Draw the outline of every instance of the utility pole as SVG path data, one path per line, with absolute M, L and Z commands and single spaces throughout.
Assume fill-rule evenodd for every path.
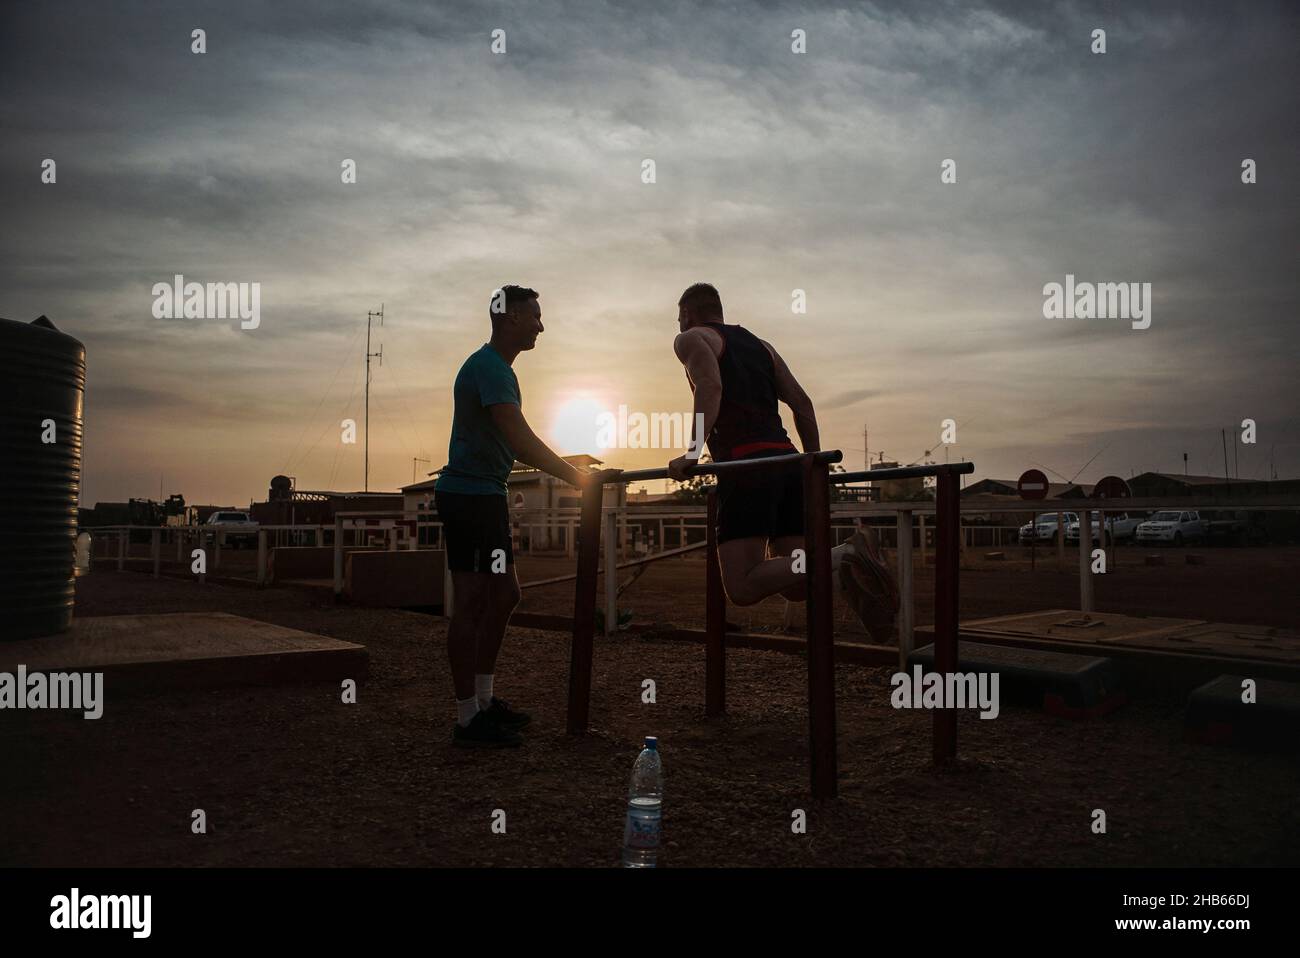
M 1230 479 L 1228 467 L 1228 459 L 1226 449 L 1226 431 L 1221 429 L 1221 438 L 1223 450 L 1225 473 L 1225 481 L 1228 481 L 1230 486 Z
M 413 457 L 413 466 L 412 483 L 416 483 L 416 465 L 422 462 L 426 464 L 431 464 L 431 460 L 425 458 Z
M 365 456 L 363 490 L 368 492 L 368 471 L 369 407 L 370 372 L 370 361 L 372 357 L 378 357 L 382 366 L 382 343 L 377 353 L 371 353 L 371 324 L 376 316 L 379 320 L 379 325 L 383 326 L 383 303 L 380 310 L 368 312 L 366 356 L 365 403 Z
M 868 441 L 868 427 L 866 423 L 864 423 L 863 432 L 864 454 L 864 469 L 869 470 L 870 468 L 870 457 Z

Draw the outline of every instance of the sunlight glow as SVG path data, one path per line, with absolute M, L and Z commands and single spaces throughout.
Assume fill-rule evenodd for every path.
M 598 443 L 599 416 L 608 410 L 608 405 L 589 394 L 578 394 L 564 400 L 556 406 L 552 415 L 547 437 L 559 454 L 564 455 L 584 453 L 598 455 L 604 447 Z

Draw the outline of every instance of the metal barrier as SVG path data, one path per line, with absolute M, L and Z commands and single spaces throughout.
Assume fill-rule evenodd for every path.
M 807 622 L 811 791 L 816 798 L 835 797 L 837 786 L 832 582 L 830 572 L 830 484 L 936 476 L 936 671 L 943 673 L 955 671 L 957 662 L 957 620 L 960 522 L 959 475 L 974 471 L 974 463 L 879 469 L 868 472 L 831 474 L 828 466 L 843 459 L 838 450 L 696 465 L 688 469 L 690 476 L 727 475 L 799 464 L 803 474 L 807 584 Z M 583 488 L 567 710 L 567 733 L 582 735 L 588 729 L 603 495 L 604 484 L 668 479 L 666 468 L 614 473 Z M 706 564 L 706 616 L 705 693 L 706 715 L 721 715 L 725 710 L 725 597 L 717 558 L 715 497 L 710 494 L 708 509 L 709 560 Z M 956 711 L 935 710 L 933 756 L 936 763 L 948 762 L 956 756 Z

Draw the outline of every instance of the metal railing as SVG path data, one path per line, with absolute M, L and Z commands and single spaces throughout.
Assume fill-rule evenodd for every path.
M 935 670 L 944 673 L 956 671 L 957 657 L 960 503 L 959 475 L 975 471 L 972 463 L 879 469 L 864 473 L 830 473 L 829 466 L 843 459 L 839 450 L 695 465 L 687 469 L 688 476 L 728 476 L 746 472 L 798 465 L 803 475 L 807 592 L 806 609 L 807 621 L 811 791 L 816 798 L 835 797 L 838 780 L 835 711 L 833 611 L 831 564 L 830 484 L 936 476 Z M 589 719 L 604 484 L 668 479 L 667 468 L 605 473 L 583 488 L 566 722 L 569 735 L 585 734 Z M 726 601 L 717 558 L 715 495 L 710 493 L 707 516 L 705 695 L 706 714 L 713 716 L 725 712 Z M 956 755 L 956 710 L 934 710 L 933 758 L 936 763 L 951 761 Z M 615 550 L 606 548 L 606 591 L 616 588 Z M 910 559 L 910 530 L 905 546 Z

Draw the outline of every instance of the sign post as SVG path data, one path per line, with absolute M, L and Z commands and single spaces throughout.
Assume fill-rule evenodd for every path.
M 1041 470 L 1031 469 L 1023 473 L 1017 481 L 1017 490 L 1021 498 L 1025 500 L 1040 500 L 1045 498 L 1049 487 L 1047 477 Z M 1036 568 L 1037 512 L 1031 515 L 1030 531 L 1031 541 L 1031 572 Z M 1058 512 L 1058 525 L 1060 517 Z
M 1092 494 L 1093 499 L 1122 499 L 1131 497 L 1131 490 L 1126 481 L 1119 476 L 1105 476 L 1095 484 Z M 1100 510 L 1099 515 L 1099 545 L 1105 552 L 1106 518 L 1105 510 Z M 1107 555 L 1108 562 L 1107 567 L 1108 571 L 1112 570 L 1116 564 L 1118 547 L 1118 539 L 1112 534 L 1112 549 Z

